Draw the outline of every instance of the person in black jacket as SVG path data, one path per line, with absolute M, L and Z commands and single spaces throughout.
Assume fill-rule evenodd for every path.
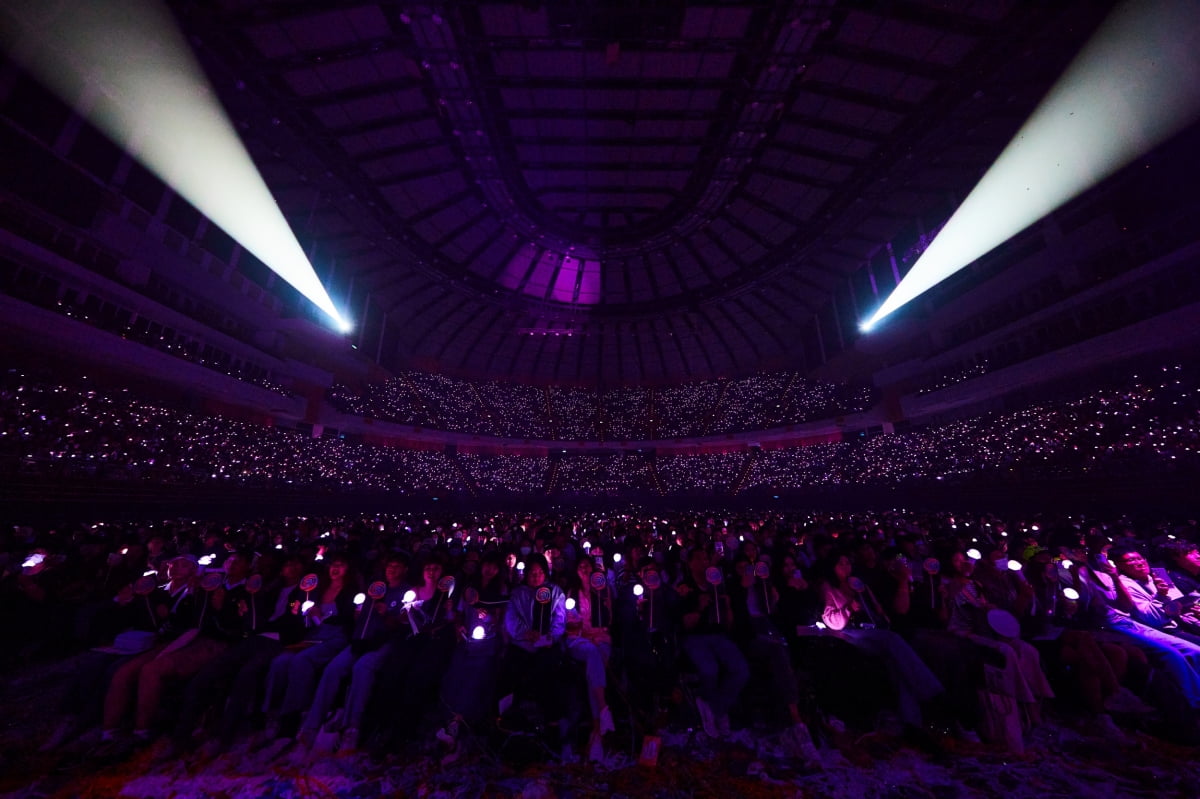
M 271 718 L 275 737 L 289 738 L 294 736 L 304 712 L 312 701 L 321 672 L 348 643 L 355 618 L 353 600 L 360 586 L 346 557 L 338 555 L 333 557 L 314 591 L 308 592 L 299 609 L 305 625 L 305 634 L 301 641 L 288 647 L 272 661 L 268 677 L 267 698 L 264 706 Z

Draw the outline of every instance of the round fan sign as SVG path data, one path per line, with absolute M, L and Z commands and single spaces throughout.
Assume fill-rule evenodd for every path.
M 646 588 L 653 590 L 659 588 L 661 584 L 661 579 L 659 574 L 655 571 L 651 570 L 646 573 L 643 579 L 643 582 Z
M 706 569 L 705 574 L 706 580 L 713 586 L 719 586 L 723 581 L 723 574 L 720 568 L 714 566 Z
M 1020 634 L 1020 624 L 1014 615 L 1004 609 L 994 608 L 987 612 L 987 620 L 989 625 L 996 634 L 1004 638 L 1017 638 Z
M 382 581 L 375 581 L 370 584 L 367 590 L 367 596 L 376 601 L 380 600 L 385 596 L 387 589 L 386 583 Z
M 597 591 L 602 590 L 607 586 L 607 578 L 604 572 L 598 571 L 592 573 L 590 580 L 591 587 Z
M 549 603 L 551 596 L 551 592 L 550 588 L 546 586 L 542 586 L 537 589 L 535 596 L 536 601 L 543 604 Z
M 770 576 L 770 566 L 765 562 L 758 562 L 754 568 L 754 573 L 757 578 L 766 579 Z
M 304 576 L 301 580 L 299 584 L 300 589 L 307 592 L 314 590 L 317 586 L 319 582 L 319 578 L 317 574 L 311 573 Z
M 247 593 L 255 594 L 262 590 L 264 582 L 263 578 L 261 574 L 254 574 L 247 579 L 245 585 Z
M 438 590 L 450 595 L 453 591 L 455 586 L 455 577 L 448 575 L 441 578 L 438 583 Z
M 861 592 L 865 589 L 865 585 L 860 578 L 851 576 L 849 579 L 848 584 L 851 589 L 856 592 Z
M 219 572 L 210 572 L 205 574 L 201 581 L 201 586 L 203 590 L 211 592 L 220 587 L 225 576 Z
M 477 603 L 479 599 L 479 595 L 478 590 L 473 587 L 469 587 L 464 591 L 463 600 L 466 605 L 473 605 Z
M 926 573 L 930 575 L 937 575 L 940 571 L 940 562 L 935 558 L 927 558 L 923 564 L 923 568 Z
M 151 593 L 157 587 L 157 581 L 153 575 L 145 575 L 137 580 L 133 585 L 134 595 L 145 596 Z

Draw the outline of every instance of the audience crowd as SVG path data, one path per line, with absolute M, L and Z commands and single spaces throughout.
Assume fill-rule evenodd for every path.
M 9 371 L 0 382 L 0 472 L 21 474 L 184 484 L 214 484 L 347 491 L 385 491 L 409 494 L 462 493 L 608 495 L 629 491 L 656 494 L 775 492 L 836 486 L 937 484 L 970 481 L 1034 481 L 1059 478 L 1182 475 L 1200 470 L 1200 381 L 1180 367 L 1169 367 L 1072 398 L 874 437 L 854 436 L 837 443 L 718 454 L 564 454 L 559 458 L 506 455 L 473 456 L 384 446 L 184 412 L 138 400 L 129 393 L 43 383 Z
M 338 383 L 326 395 L 332 406 L 345 413 L 404 424 L 485 435 L 527 439 L 609 441 L 665 439 L 754 430 L 790 425 L 866 411 L 877 399 L 871 387 L 816 382 L 790 372 L 769 373 L 736 380 L 699 381 L 662 389 L 622 388 L 599 392 L 589 389 L 562 387 L 540 388 L 525 384 L 463 380 L 413 370 L 359 392 Z
M 64 747 L 110 760 L 152 743 L 157 758 L 264 748 L 308 759 L 318 737 L 341 750 L 387 755 L 413 742 L 439 747 L 453 760 L 472 736 L 518 734 L 541 740 L 556 758 L 599 760 L 632 737 L 692 726 L 714 741 L 772 728 L 795 759 L 818 759 L 813 736 L 832 741 L 867 729 L 921 743 L 947 736 L 1021 752 L 1048 714 L 1118 737 L 1126 726 L 1195 742 L 1200 714 L 1200 530 L 1195 522 L 903 512 L 827 514 L 771 513 L 631 514 L 475 513 L 430 517 L 292 518 L 233 524 L 193 520 L 6 528 L 0 532 L 0 621 L 10 633 L 2 668 L 66 657 L 77 657 L 46 750 Z

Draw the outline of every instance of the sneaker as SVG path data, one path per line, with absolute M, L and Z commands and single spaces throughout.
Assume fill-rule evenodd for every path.
M 588 761 L 595 763 L 600 763 L 604 762 L 605 756 L 601 734 L 597 733 L 593 733 L 589 739 L 588 748 Z
M 1093 719 L 1090 726 L 1090 730 L 1097 733 L 1104 738 L 1116 741 L 1124 741 L 1126 738 L 1124 731 L 1120 729 L 1109 715 L 1105 714 L 1097 714 Z
M 715 718 L 710 706 L 703 698 L 697 697 L 695 701 L 697 711 L 700 717 L 702 729 L 707 736 L 715 740 L 720 737 Z
M 451 722 L 444 727 L 438 729 L 435 734 L 436 739 L 447 746 L 453 747 L 457 743 L 458 726 L 455 722 Z
M 1147 715 L 1155 713 L 1155 709 L 1144 702 L 1135 694 L 1127 688 L 1121 687 L 1104 702 L 1104 708 L 1108 713 L 1135 715 Z
M 806 725 L 800 722 L 785 730 L 781 737 L 781 742 L 785 751 L 792 757 L 814 765 L 820 763 L 820 757 Z

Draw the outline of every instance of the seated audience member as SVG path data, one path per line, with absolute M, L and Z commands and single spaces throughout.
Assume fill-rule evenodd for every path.
M 677 656 L 675 626 L 679 596 L 663 576 L 660 564 L 652 558 L 646 556 L 638 564 L 638 582 L 620 590 L 616 610 L 616 625 L 621 631 L 622 660 L 631 690 L 631 703 L 634 709 L 651 714 L 650 724 L 654 723 L 653 714 L 659 700 L 670 693 L 675 684 Z
M 385 656 L 383 646 L 400 631 L 404 596 L 410 588 L 407 582 L 408 557 L 398 553 L 390 555 L 385 559 L 383 572 L 384 594 L 377 599 L 364 595 L 362 604 L 357 606 L 351 641 L 329 664 L 322 673 L 312 704 L 306 713 L 298 736 L 302 744 L 309 746 L 332 710 L 345 682 L 349 681 L 343 712 L 329 732 L 343 732 L 342 747 L 349 750 L 355 748 L 359 729 L 378 674 Z
M 1171 540 L 1162 547 L 1163 555 L 1167 565 L 1167 573 L 1173 583 L 1184 596 L 1193 595 L 1200 595 L 1200 550 L 1195 543 L 1184 540 Z
M 751 563 L 749 556 L 757 553 L 757 547 L 747 541 L 743 549 L 744 559 L 739 559 L 736 570 L 738 577 L 735 587 L 738 597 L 734 604 L 736 612 L 745 616 L 745 623 L 734 625 L 746 631 L 741 644 L 749 661 L 763 664 L 770 679 L 770 697 L 775 707 L 781 703 L 787 714 L 784 741 L 796 756 L 812 760 L 816 759 L 807 725 L 801 715 L 799 707 L 800 695 L 797 675 L 793 667 L 787 639 L 777 626 L 774 618 L 779 605 L 780 595 L 771 578 L 770 563 L 763 558 Z
M 725 588 L 723 576 L 715 564 L 717 558 L 703 547 L 697 546 L 688 556 L 688 568 L 676 589 L 681 598 L 678 607 L 681 648 L 699 674 L 700 686 L 696 704 L 705 733 L 715 739 L 727 734 L 730 730 L 729 713 L 749 678 L 749 665 L 731 637 L 735 621 L 728 592 Z M 718 570 L 710 574 L 709 568 Z
M 1041 701 L 1055 696 L 1042 669 L 1037 649 L 1016 636 L 997 631 L 989 621 L 989 611 L 1001 609 L 985 594 L 985 588 L 973 578 L 977 562 L 960 551 L 953 553 L 946 565 L 947 579 L 945 584 L 950 615 L 948 622 L 948 629 L 1003 657 L 1003 684 L 995 686 L 1019 703 L 1024 715 L 1023 726 L 1041 724 Z M 1007 594 L 1001 600 L 1006 601 L 1008 592 L 1018 593 L 1010 586 L 997 589 L 998 580 L 990 579 L 994 591 L 1003 590 Z M 1007 743 L 1014 748 L 1021 747 L 1019 740 L 1011 739 Z
M 1140 702 L 1121 685 L 1119 671 L 1123 674 L 1128 661 L 1122 648 L 1103 648 L 1091 631 L 1074 619 L 1075 605 L 1064 596 L 1057 563 L 1052 561 L 1048 550 L 1037 547 L 1026 552 L 1030 557 L 1020 573 L 1033 590 L 1033 599 L 1026 616 L 1020 619 L 1025 633 L 1029 639 L 1050 661 L 1068 669 L 1072 688 L 1078 689 L 1084 707 L 1098 722 L 1112 729 L 1113 723 L 1105 711 L 1110 707 L 1131 708 L 1141 706 Z
M 612 651 L 612 637 L 609 631 L 613 621 L 612 590 L 603 571 L 595 570 L 592 560 L 583 557 L 576 565 L 576 575 L 568 583 L 566 604 L 573 605 L 567 612 L 564 644 L 568 656 L 584 665 L 592 719 L 592 732 L 588 747 L 589 759 L 600 760 L 604 757 L 600 737 L 615 729 L 606 696 L 607 681 L 606 670 Z
M 1141 623 L 1184 639 L 1191 643 L 1200 645 L 1200 635 L 1194 635 L 1186 631 L 1185 605 L 1179 601 L 1184 594 L 1167 580 L 1165 570 L 1153 570 L 1143 554 L 1133 544 L 1119 544 L 1111 550 L 1109 557 L 1119 572 L 1117 583 L 1122 609 L 1127 610 L 1132 618 Z
M 1200 709 L 1200 646 L 1135 619 L 1133 615 L 1134 604 L 1122 579 L 1115 561 L 1122 553 L 1109 557 L 1110 546 L 1104 542 L 1089 538 L 1089 556 L 1086 565 L 1079 567 L 1075 585 L 1080 594 L 1080 604 L 1092 618 L 1103 617 L 1106 628 L 1133 641 L 1146 652 L 1152 664 L 1159 666 L 1168 674 L 1185 702 L 1193 708 Z
M 168 571 L 169 582 L 155 591 L 150 600 L 155 614 L 160 621 L 154 646 L 123 663 L 112 675 L 106 696 L 102 724 L 103 737 L 110 740 L 126 722 L 137 706 L 134 721 L 134 736 L 143 740 L 149 740 L 151 722 L 158 707 L 156 702 L 159 685 L 148 686 L 147 699 L 143 702 L 141 692 L 143 671 L 161 655 L 170 653 L 172 645 L 194 630 L 199 622 L 200 602 L 195 594 L 198 565 L 195 559 L 188 556 L 180 556 L 171 561 Z
M 566 627 L 565 596 L 560 587 L 547 582 L 547 564 L 540 554 L 527 555 L 524 583 L 513 589 L 505 617 L 505 628 L 510 644 L 506 655 L 505 672 L 508 684 L 517 692 L 533 698 L 541 709 L 548 730 L 557 731 L 564 749 L 569 748 L 568 723 L 566 716 L 569 700 L 561 656 Z
M 228 674 L 231 686 L 220 715 L 216 737 L 206 747 L 210 755 L 229 748 L 246 722 L 256 715 L 256 709 L 261 707 L 260 695 L 274 659 L 288 648 L 302 641 L 307 632 L 307 618 L 302 609 L 307 593 L 299 587 L 306 565 L 298 556 L 290 556 L 282 563 L 277 579 L 257 595 L 263 597 L 261 604 L 253 605 L 256 614 L 261 607 L 266 610 L 267 621 L 259 632 L 227 652 L 210 666 L 208 679 L 221 679 L 221 673 Z
M 821 593 L 824 605 L 822 620 L 827 627 L 859 649 L 882 659 L 896 693 L 900 718 L 906 724 L 916 728 L 922 725 L 922 704 L 931 700 L 943 691 L 941 683 L 908 644 L 898 635 L 885 628 L 888 622 L 882 608 L 866 585 L 851 575 L 852 566 L 848 556 L 834 552 L 821 564 L 822 578 Z
M 501 650 L 503 643 L 504 618 L 509 598 L 509 588 L 503 576 L 503 556 L 499 551 L 493 550 L 484 554 L 480 560 L 479 573 L 474 579 L 466 580 L 468 584 L 460 596 L 457 618 L 459 639 L 441 687 L 441 696 L 446 721 L 436 734 L 437 739 L 452 749 L 446 758 L 455 759 L 459 753 L 459 745 L 465 730 L 475 730 L 494 713 L 496 706 L 495 688 Z
M 342 555 L 336 555 L 329 560 L 327 568 L 311 595 L 307 592 L 299 610 L 307 630 L 300 642 L 290 645 L 272 661 L 268 674 L 266 698 L 264 708 L 271 720 L 270 732 L 276 737 L 289 738 L 295 735 L 303 713 L 311 702 L 322 671 L 348 643 L 355 616 L 353 599 L 359 587 L 348 559 Z
M 370 737 L 372 750 L 382 753 L 403 738 L 415 732 L 424 713 L 438 694 L 439 684 L 454 649 L 456 629 L 455 599 L 456 579 L 444 573 L 446 561 L 442 552 L 433 552 L 426 557 L 422 567 L 422 583 L 406 593 L 401 609 L 397 632 L 382 650 L 381 660 L 361 730 Z

